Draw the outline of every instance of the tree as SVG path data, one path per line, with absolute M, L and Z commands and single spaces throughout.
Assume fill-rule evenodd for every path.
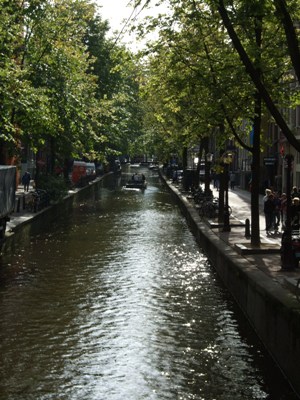
M 162 23 L 158 20 L 152 21 L 151 27 L 159 26 L 163 34 L 172 32 L 173 37 L 177 36 L 171 46 L 179 53 L 184 54 L 186 65 L 194 71 L 198 70 L 197 79 L 193 79 L 193 85 L 199 86 L 199 80 L 206 89 L 207 96 L 213 103 L 212 109 L 217 116 L 216 120 L 219 124 L 222 117 L 226 123 L 225 130 L 228 134 L 223 137 L 223 130 L 219 140 L 226 139 L 232 135 L 237 143 L 253 153 L 252 234 L 252 244 L 259 244 L 258 196 L 259 192 L 258 184 L 261 143 L 261 120 L 265 110 L 262 103 L 262 99 L 267 100 L 266 104 L 271 112 L 276 104 L 271 99 L 270 93 L 276 98 L 277 110 L 272 114 L 282 128 L 288 127 L 279 111 L 280 107 L 287 107 L 293 104 L 291 100 L 297 98 L 294 93 L 290 94 L 290 69 L 291 63 L 288 63 L 286 46 L 284 46 L 284 34 L 291 39 L 290 51 L 293 55 L 294 63 L 297 62 L 298 49 L 297 40 L 291 18 L 287 11 L 286 3 L 282 1 L 275 1 L 275 6 L 269 1 L 228 1 L 228 12 L 223 1 L 205 2 L 196 2 L 191 0 L 175 1 L 169 0 L 173 10 L 173 15 L 167 17 Z M 254 127 L 254 142 L 252 147 L 243 141 L 243 134 L 239 126 L 243 120 L 248 121 L 249 131 Z M 240 63 L 233 52 L 232 42 L 236 48 L 238 43 L 244 52 L 238 51 L 239 57 L 243 56 L 247 63 L 243 72 L 245 63 Z M 205 125 L 209 120 L 209 107 L 205 111 L 202 105 L 200 119 Z M 286 135 L 289 141 L 297 148 L 298 143 L 293 134 L 287 130 Z M 296 2 L 290 1 L 290 7 L 296 16 Z M 285 30 L 278 26 L 278 15 L 284 23 Z M 227 38 L 223 26 L 229 33 L 231 41 Z M 185 36 L 186 40 L 184 46 L 181 38 Z M 202 52 L 198 51 L 203 46 Z
M 291 131 L 285 118 L 281 111 L 282 103 L 279 103 L 272 99 L 272 95 L 276 96 L 263 82 L 254 65 L 249 54 L 243 45 L 241 39 L 238 35 L 230 18 L 223 0 L 218 0 L 217 3 L 218 10 L 229 35 L 235 48 L 239 55 L 242 62 L 245 67 L 247 72 L 254 84 L 261 97 L 262 97 L 268 109 L 290 144 L 298 151 L 300 151 L 300 144 L 293 133 Z M 268 8 L 270 15 L 272 15 L 272 8 L 276 10 L 275 14 L 281 23 L 280 29 L 284 29 L 287 41 L 284 48 L 286 56 L 289 54 L 291 63 L 290 64 L 285 71 L 285 76 L 290 76 L 291 67 L 293 67 L 299 79 L 299 56 L 300 54 L 298 40 L 292 20 L 292 10 L 290 13 L 286 2 L 281 0 L 272 2 L 264 1 L 264 5 Z M 290 5 L 291 11 L 296 3 L 291 0 Z M 244 6 L 243 2 L 238 2 L 242 7 Z M 297 15 L 294 11 L 294 16 L 298 16 Z M 256 2 L 256 6 L 258 6 L 258 2 Z
M 47 151 L 47 172 L 53 172 L 55 164 L 75 158 L 84 158 L 103 161 L 111 154 L 116 155 L 127 151 L 135 136 L 140 136 L 142 129 L 139 99 L 139 70 L 131 53 L 122 46 L 116 45 L 106 37 L 109 26 L 96 12 L 95 6 L 88 0 L 41 0 L 26 2 L 10 2 L 2 0 L 0 4 L 2 20 L 5 24 L 0 27 L 1 68 L 0 79 L 1 83 L 0 94 L 1 104 L 0 119 L 2 162 L 6 162 L 5 155 L 9 147 L 12 154 L 18 154 L 22 147 L 30 147 L 35 153 Z

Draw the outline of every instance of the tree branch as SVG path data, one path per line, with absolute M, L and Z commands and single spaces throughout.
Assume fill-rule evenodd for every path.
M 221 17 L 229 35 L 235 48 L 239 55 L 241 60 L 245 67 L 248 74 L 259 92 L 267 107 L 269 111 L 282 131 L 283 134 L 291 145 L 298 151 L 300 152 L 300 144 L 294 135 L 289 128 L 287 124 L 282 115 L 276 106 L 265 86 L 263 84 L 254 66 L 244 48 L 239 38 L 236 33 L 227 13 L 223 0 L 218 0 L 218 10 Z
M 300 80 L 300 51 L 299 44 L 296 33 L 294 25 L 292 20 L 290 14 L 287 9 L 287 5 L 285 0 L 274 0 L 275 7 L 278 15 L 282 23 L 285 33 L 290 56 L 295 72 L 299 82 Z

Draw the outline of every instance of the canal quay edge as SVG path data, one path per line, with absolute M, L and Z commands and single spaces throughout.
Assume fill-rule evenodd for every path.
M 20 211 L 15 211 L 11 216 L 10 220 L 7 224 L 7 227 L 4 242 L 1 243 L 1 252 L 16 251 L 20 243 L 23 243 L 29 240 L 34 235 L 41 233 L 51 223 L 62 216 L 71 213 L 74 206 L 90 198 L 96 198 L 99 186 L 104 178 L 113 172 L 108 173 L 103 175 L 90 182 L 86 186 L 69 191 L 67 195 L 63 199 L 56 203 L 44 208 L 37 212 L 25 210 L 20 207 Z M 27 195 L 22 191 L 16 195 L 22 197 Z
M 197 210 L 182 191 L 168 180 L 160 171 L 160 176 L 176 199 L 197 241 L 208 257 L 222 280 L 235 299 L 259 337 L 300 398 L 300 382 L 299 378 L 300 364 L 300 303 L 293 292 L 258 268 L 259 259 L 262 255 L 249 258 L 240 254 L 234 246 L 229 245 L 219 229 L 212 229 L 207 222 L 201 219 Z M 73 207 L 88 199 L 97 198 L 97 193 L 102 180 L 111 172 L 95 179 L 86 186 L 72 191 L 58 203 L 49 206 L 36 213 L 25 211 L 20 211 L 13 214 L 7 225 L 6 237 L 2 246 L 2 253 L 9 251 L 15 251 L 18 247 L 20 242 L 24 243 L 31 237 L 45 230 L 46 226 L 62 216 L 72 212 Z M 233 235 L 233 230 L 225 235 Z M 242 240 L 241 228 L 239 234 Z M 275 257 L 271 253 L 268 257 Z
M 242 227 L 232 228 L 230 232 L 224 232 L 219 228 L 211 228 L 208 221 L 201 219 L 197 210 L 184 191 L 180 191 L 180 185 L 174 184 L 160 171 L 160 176 L 175 197 L 198 243 L 205 253 L 225 285 L 245 315 L 258 336 L 297 394 L 300 397 L 300 301 L 296 294 L 285 285 L 283 280 L 274 279 L 274 275 L 266 273 L 261 267 L 263 259 L 270 258 L 270 264 L 273 260 L 279 264 L 280 255 L 273 251 L 253 254 L 248 257 L 240 253 L 237 246 L 228 240 L 229 234 L 236 237 L 232 240 L 243 242 L 244 238 Z

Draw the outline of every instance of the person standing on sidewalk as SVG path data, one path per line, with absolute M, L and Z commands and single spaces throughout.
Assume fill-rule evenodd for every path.
M 280 227 L 281 217 L 281 193 L 275 192 L 274 193 L 274 203 L 275 207 L 274 212 L 274 225 L 275 231 L 278 231 L 279 225 Z
M 298 197 L 296 198 L 300 197 L 299 191 L 298 190 L 296 186 L 293 186 L 291 194 L 292 199 L 296 197 Z
M 286 229 L 285 228 L 285 226 L 287 215 L 287 197 L 286 193 L 282 193 L 281 197 L 280 198 L 281 203 L 280 208 L 281 216 L 282 230 Z
M 292 228 L 296 230 L 297 228 L 299 231 L 300 225 L 300 201 L 299 197 L 295 197 L 292 199 L 291 214 L 291 222 Z
M 230 187 L 233 191 L 235 187 L 235 178 L 236 180 L 235 175 L 235 173 L 232 171 L 230 174 L 230 179 L 229 177 L 230 181 Z
M 270 190 L 270 194 L 269 192 L 266 199 L 264 202 L 264 210 L 266 226 L 266 231 L 269 232 L 275 224 L 275 209 L 274 196 L 272 192 Z
M 29 189 L 29 186 L 31 178 L 30 172 L 26 171 L 23 176 L 22 179 L 22 183 L 24 186 L 24 192 L 27 191 L 28 193 Z

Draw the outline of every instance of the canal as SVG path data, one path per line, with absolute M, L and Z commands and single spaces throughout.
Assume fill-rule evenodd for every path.
M 16 253 L 1 255 L 0 284 L 0 400 L 178 400 L 199 399 L 210 400 L 297 399 L 257 339 L 196 242 L 173 199 L 156 174 L 145 169 L 148 181 L 147 191 L 124 190 L 123 185 L 129 175 L 105 178 L 95 198 L 81 204 L 61 220 L 46 228 L 44 232 L 32 238 L 29 243 L 20 244 Z

